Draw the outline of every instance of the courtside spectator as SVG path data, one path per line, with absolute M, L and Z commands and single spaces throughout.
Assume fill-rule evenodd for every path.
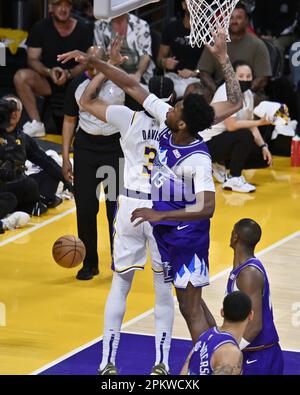
M 14 210 L 17 206 L 18 202 L 14 194 L 10 193 L 0 192 L 0 234 L 3 234 L 7 230 L 11 230 L 25 226 L 29 221 L 30 217 L 27 213 L 23 212 L 14 212 Z
M 181 19 L 177 19 L 167 24 L 162 35 L 162 39 L 159 51 L 157 62 L 158 66 L 166 72 L 166 77 L 167 77 L 173 80 L 176 94 L 178 98 L 183 96 L 186 88 L 190 84 L 196 82 L 199 75 L 199 70 L 197 70 L 197 64 L 203 50 L 203 46 L 200 48 L 196 47 L 192 48 L 189 43 L 190 27 L 190 15 L 185 0 L 182 0 L 181 4 L 183 11 L 183 15 Z
M 217 181 L 223 184 L 223 189 L 246 193 L 255 191 L 255 186 L 248 183 L 242 175 L 242 170 L 248 168 L 263 168 L 272 164 L 272 156 L 267 145 L 262 137 L 258 127 L 266 125 L 270 125 L 270 121 L 263 119 L 254 120 L 253 109 L 254 111 L 254 95 L 250 89 L 252 84 L 253 76 L 252 71 L 250 66 L 241 60 L 233 65 L 243 93 L 243 107 L 239 112 L 220 123 L 213 126 L 200 134 L 206 142 L 213 160 L 213 172 Z M 221 102 L 227 100 L 226 89 L 225 83 L 217 89 L 212 102 Z M 225 166 L 219 165 L 227 163 L 230 170 L 229 176 L 227 176 Z
M 285 55 L 287 51 L 296 38 L 295 34 L 297 23 L 297 15 L 298 1 L 292 0 L 264 0 L 262 1 L 256 1 L 256 6 L 253 15 L 254 26 L 256 33 L 266 40 L 272 41 L 278 49 L 281 56 L 282 68 L 284 67 Z
M 120 67 L 135 78 L 139 82 L 148 83 L 150 78 L 152 77 L 155 66 L 152 57 L 150 28 L 147 22 L 139 18 L 132 13 L 122 15 L 111 20 L 100 20 L 95 23 L 94 37 L 96 45 L 101 47 L 107 52 L 109 52 L 111 43 L 117 35 L 123 37 L 123 42 L 121 50 L 121 54 L 128 57 L 127 61 L 123 63 Z
M 46 97 L 59 93 L 63 94 L 69 81 L 82 72 L 82 66 L 72 61 L 63 66 L 57 62 L 57 55 L 63 52 L 72 50 L 78 48 L 85 52 L 93 42 L 92 32 L 81 23 L 71 17 L 72 4 L 72 0 L 50 0 L 50 4 L 52 8 L 51 16 L 36 23 L 32 29 L 27 40 L 27 47 L 28 69 L 21 69 L 15 74 L 14 81 L 15 87 L 31 121 L 24 124 L 24 132 L 32 137 L 40 137 L 46 135 L 45 126 L 41 121 L 35 96 L 41 96 Z

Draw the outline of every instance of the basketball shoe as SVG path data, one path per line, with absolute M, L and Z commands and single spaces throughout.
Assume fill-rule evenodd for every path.
M 48 211 L 48 207 L 43 203 L 41 202 L 37 202 L 34 206 L 32 210 L 31 215 L 39 217 L 40 216 Z
M 154 366 L 153 367 L 151 371 L 151 375 L 169 375 L 169 373 L 166 368 L 165 364 L 161 363 L 158 364 Z
M 6 229 L 11 230 L 23 227 L 29 222 L 30 218 L 30 217 L 27 213 L 23 212 L 14 212 L 13 214 L 9 215 L 5 218 L 1 220 L 4 230 Z
M 97 267 L 92 267 L 92 268 L 83 266 L 78 272 L 76 276 L 76 279 L 81 280 L 89 280 L 93 278 L 94 276 L 99 274 L 99 271 Z
M 43 123 L 35 120 L 31 121 L 33 122 L 26 122 L 23 127 L 23 132 L 31 137 L 44 137 L 46 134 L 45 127 Z
M 227 181 L 227 176 L 226 167 L 217 163 L 213 163 L 212 165 L 213 175 L 217 182 L 224 184 L 223 183 Z
M 116 366 L 112 363 L 108 363 L 104 369 L 98 371 L 98 374 L 101 375 L 118 375 L 118 372 Z
M 223 183 L 222 188 L 225 190 L 229 190 L 242 193 L 250 193 L 255 191 L 256 190 L 255 186 L 247 182 L 243 176 L 239 176 L 241 177 L 231 177 L 229 178 Z

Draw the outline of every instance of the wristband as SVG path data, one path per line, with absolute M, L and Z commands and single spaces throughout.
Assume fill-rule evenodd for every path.
M 263 144 L 258 148 L 262 149 L 266 147 L 267 149 L 268 147 L 268 145 L 269 144 L 265 143 Z

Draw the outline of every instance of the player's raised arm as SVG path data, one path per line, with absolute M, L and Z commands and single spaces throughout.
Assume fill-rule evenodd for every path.
M 107 79 L 109 79 L 123 90 L 130 96 L 135 100 L 142 105 L 146 99 L 149 95 L 149 92 L 142 87 L 135 79 L 122 70 L 107 62 L 102 61 L 94 56 L 84 56 L 84 54 L 79 51 L 72 51 L 58 56 L 58 61 L 65 63 L 72 59 L 76 60 L 77 62 L 89 64 L 105 75 Z M 118 53 L 119 43 L 118 39 L 116 40 L 112 44 L 110 56 L 110 60 L 114 63 L 113 59 L 117 58 L 121 63 L 126 59 Z
M 217 33 L 213 34 L 214 40 L 214 46 L 207 45 L 208 48 L 213 55 L 218 61 L 222 68 L 226 84 L 227 97 L 227 101 L 223 102 L 219 102 L 211 104 L 215 111 L 215 117 L 214 124 L 220 123 L 225 119 L 229 117 L 237 112 L 242 108 L 243 104 L 243 96 L 240 87 L 240 85 L 237 79 L 228 55 L 227 50 L 226 35 L 224 29 L 218 29 Z

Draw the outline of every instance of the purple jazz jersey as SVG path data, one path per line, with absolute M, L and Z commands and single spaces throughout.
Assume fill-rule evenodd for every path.
M 158 245 L 164 267 L 165 281 L 173 281 L 176 288 L 186 288 L 189 281 L 196 287 L 201 287 L 209 284 L 208 271 L 208 257 L 209 241 L 210 219 L 203 220 L 186 222 L 172 221 L 163 221 L 154 224 L 154 228 L 153 233 Z M 198 140 L 194 143 L 187 146 L 176 146 L 171 142 L 172 136 L 168 128 L 160 135 L 160 149 L 154 161 L 153 168 L 151 174 L 151 191 L 154 210 L 163 211 L 178 210 L 183 209 L 196 202 L 194 186 L 194 182 L 191 176 L 184 175 L 184 169 L 180 176 L 173 171 L 177 168 L 183 161 L 194 154 L 204 155 L 210 158 L 207 146 L 202 140 Z
M 243 264 L 232 271 L 229 277 L 227 285 L 227 294 L 237 290 L 236 280 L 239 274 L 243 269 L 250 266 L 254 267 L 262 273 L 264 278 L 264 288 L 262 298 L 262 329 L 255 339 L 249 344 L 247 348 L 243 350 L 244 355 L 243 374 L 283 374 L 283 359 L 282 352 L 279 345 L 279 337 L 274 322 L 273 312 L 271 299 L 270 288 L 267 274 L 263 265 L 257 258 L 251 258 Z M 274 345 L 272 347 L 257 351 L 249 351 L 251 348 Z
M 239 348 L 238 344 L 234 338 L 230 333 L 224 332 L 220 332 L 217 327 L 215 327 L 210 329 L 201 335 L 198 340 L 194 347 L 193 353 L 189 363 L 189 370 L 188 368 L 189 375 L 213 375 L 213 370 L 211 366 L 211 359 L 215 351 L 220 347 L 228 343 L 233 344 L 238 348 Z
M 195 154 L 203 155 L 211 159 L 208 149 L 205 143 L 200 139 L 193 143 L 187 146 L 177 146 L 172 143 L 172 135 L 167 128 L 160 136 L 159 147 L 159 151 L 154 159 L 153 168 L 151 172 L 151 194 L 154 209 L 160 211 L 166 211 L 183 209 L 190 205 L 195 204 L 196 198 L 194 188 L 194 183 L 192 177 L 183 171 L 180 176 L 173 171 L 180 166 L 183 161 Z M 159 223 L 164 225 L 177 226 L 182 224 L 182 222 L 168 221 L 164 221 Z M 198 226 L 202 223 L 206 224 L 210 220 L 198 220 Z
M 269 348 L 263 350 L 253 351 L 247 351 L 243 350 L 243 375 L 283 375 L 284 365 L 283 354 L 281 349 L 279 343 L 277 343 Z

